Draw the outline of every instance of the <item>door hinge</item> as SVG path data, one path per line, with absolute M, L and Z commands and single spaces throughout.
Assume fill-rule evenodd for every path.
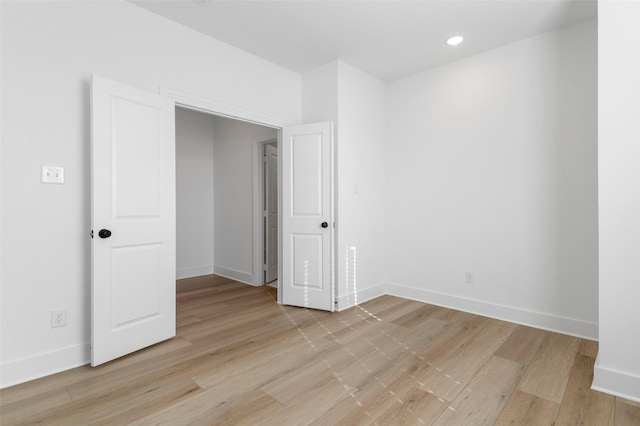
M 90 235 L 90 236 L 93 240 L 94 236 L 94 232 L 95 231 L 91 230 Z

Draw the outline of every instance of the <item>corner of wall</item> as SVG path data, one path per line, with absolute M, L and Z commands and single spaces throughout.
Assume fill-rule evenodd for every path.
M 236 281 L 255 286 L 253 282 L 253 275 L 250 273 L 220 266 L 215 264 L 213 267 L 213 273 L 217 275 L 232 279 Z
M 353 292 L 338 297 L 337 311 L 342 311 L 387 294 L 387 287 L 385 283 L 380 283 L 373 286 L 369 287 Z
M 635 376 L 630 374 L 614 370 L 600 365 L 599 355 L 595 361 L 594 372 L 594 377 L 591 389 L 620 397 L 632 401 L 640 402 L 640 377 Z

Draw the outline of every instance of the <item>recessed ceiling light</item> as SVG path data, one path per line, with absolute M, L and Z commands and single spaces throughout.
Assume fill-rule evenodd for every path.
M 453 36 L 447 39 L 446 42 L 448 45 L 453 46 L 459 45 L 464 40 L 463 37 L 458 35 L 459 36 Z

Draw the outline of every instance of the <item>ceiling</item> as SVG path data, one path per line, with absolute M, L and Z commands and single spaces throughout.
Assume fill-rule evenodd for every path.
M 597 2 L 593 0 L 395 0 L 314 1 L 304 0 L 289 1 L 153 0 L 129 0 L 136 5 L 293 71 L 303 73 L 333 60 L 340 59 L 384 81 L 390 81 L 563 26 L 596 17 Z M 466 39 L 461 45 L 453 47 L 445 45 L 446 38 L 458 34 Z

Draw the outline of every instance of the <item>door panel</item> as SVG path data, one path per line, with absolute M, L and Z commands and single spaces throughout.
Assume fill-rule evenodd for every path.
M 291 145 L 292 154 L 290 167 L 293 171 L 292 175 L 293 191 L 293 197 L 291 201 L 292 212 L 292 216 L 304 216 L 323 217 L 323 157 L 322 153 L 323 143 L 323 135 L 320 133 L 297 135 Z
M 161 154 L 163 141 L 159 134 L 160 130 L 161 111 L 156 107 L 134 102 L 126 99 L 113 98 L 111 107 L 112 129 L 117 129 L 117 133 L 112 136 L 113 154 L 114 218 L 123 219 L 129 217 L 160 217 L 161 181 Z
M 98 365 L 174 336 L 175 332 L 175 165 L 174 104 L 165 98 L 94 75 L 92 79 L 92 227 L 93 231 L 92 250 L 92 365 Z M 111 231 L 111 236 L 102 239 L 98 234 L 102 228 Z
M 323 281 L 322 273 L 323 239 L 322 235 L 299 235 L 293 235 L 292 249 L 294 258 L 293 265 L 294 273 L 293 286 L 296 287 L 322 289 Z
M 112 324 L 113 330 L 147 320 L 152 317 L 158 315 L 160 302 L 156 283 L 160 281 L 159 273 L 162 269 L 161 260 L 162 247 L 159 243 L 141 246 L 123 247 L 113 247 L 112 252 L 113 285 L 112 316 Z
M 333 148 L 331 123 L 317 123 L 283 129 L 281 153 L 282 157 L 282 245 L 283 260 L 282 279 L 282 303 L 297 306 L 328 310 L 334 310 L 333 266 L 332 257 L 333 223 L 332 155 Z

